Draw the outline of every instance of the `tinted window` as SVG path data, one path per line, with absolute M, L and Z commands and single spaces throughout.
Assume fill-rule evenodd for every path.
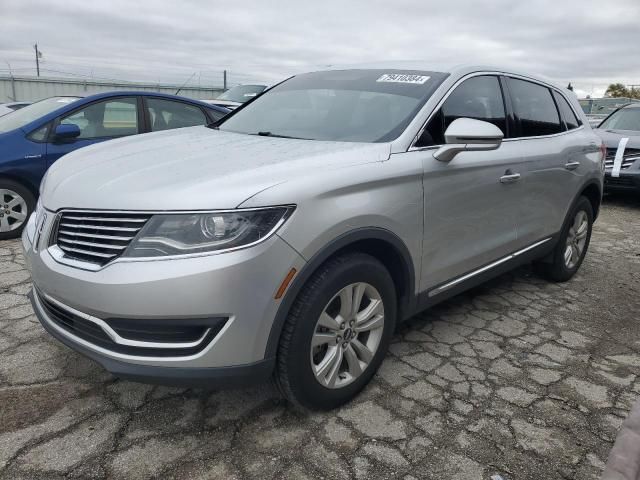
M 213 109 L 207 109 L 207 111 L 210 117 L 215 121 L 219 120 L 224 117 L 227 113 L 218 111 Z
M 558 106 L 562 119 L 566 125 L 568 130 L 577 129 L 580 123 L 574 112 L 567 101 L 563 96 L 558 93 L 554 91 L 554 97 Z
M 78 126 L 81 132 L 79 138 L 83 139 L 96 138 L 104 138 L 138 134 L 137 107 L 137 98 L 121 98 L 94 103 L 71 114 L 61 120 L 60 124 L 74 124 Z
M 520 124 L 520 136 L 525 137 L 537 136 L 553 134 L 561 132 L 562 128 L 557 110 L 549 89 L 543 86 L 526 81 L 517 79 L 509 78 L 509 89 L 511 96 L 515 115 L 519 118 Z
M 498 78 L 494 76 L 479 76 L 470 78 L 458 86 L 449 96 L 430 121 L 425 131 L 415 146 L 424 146 L 445 144 L 444 133 L 447 128 L 456 118 L 470 118 L 490 122 L 506 133 L 506 121 L 504 105 Z
M 156 98 L 150 98 L 146 100 L 151 124 L 150 131 L 156 131 L 202 125 L 208 124 L 207 118 L 199 107 L 184 103 Z
M 272 88 L 238 111 L 222 120 L 219 129 L 242 133 L 292 137 L 317 140 L 360 142 L 383 142 L 392 140 L 402 133 L 408 124 L 446 76 L 446 74 L 433 72 L 366 69 L 313 72 L 296 76 Z

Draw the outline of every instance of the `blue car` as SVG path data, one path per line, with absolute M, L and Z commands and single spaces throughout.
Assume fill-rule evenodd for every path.
M 0 240 L 19 236 L 35 205 L 40 183 L 48 167 L 60 157 L 70 152 L 88 145 L 125 136 L 170 129 L 208 124 L 218 120 L 228 113 L 228 109 L 177 96 L 153 93 L 129 92 L 110 92 L 81 98 L 69 96 L 52 97 L 30 105 L 0 118 Z

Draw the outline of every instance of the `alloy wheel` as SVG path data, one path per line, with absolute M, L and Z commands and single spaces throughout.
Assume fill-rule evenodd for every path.
M 576 215 L 567 235 L 566 245 L 564 255 L 565 264 L 568 269 L 573 269 L 579 262 L 582 256 L 586 243 L 589 226 L 589 222 L 587 214 L 584 210 L 579 210 Z
M 366 369 L 373 359 L 379 347 L 384 331 L 384 306 L 381 295 L 372 285 L 365 283 L 354 283 L 344 287 L 333 297 L 325 307 L 317 322 L 311 342 L 310 355 L 311 366 L 316 379 L 322 386 L 333 389 L 341 388 L 356 380 Z
M 0 189 L 0 233 L 9 232 L 20 228 L 27 219 L 27 204 L 23 197 L 14 191 L 7 189 Z

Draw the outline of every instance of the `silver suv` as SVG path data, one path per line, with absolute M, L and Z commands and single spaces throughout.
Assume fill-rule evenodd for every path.
M 433 71 L 423 66 L 398 64 L 312 72 L 292 77 L 234 111 L 218 124 L 156 133 L 99 144 L 70 154 L 50 168 L 41 188 L 41 202 L 21 237 L 33 278 L 32 304 L 44 328 L 66 345 L 94 359 L 118 376 L 142 381 L 216 386 L 260 381 L 273 376 L 285 397 L 310 409 L 331 409 L 351 399 L 369 382 L 382 361 L 395 326 L 417 312 L 518 265 L 533 260 L 553 281 L 566 281 L 576 273 L 585 255 L 602 196 L 604 157 L 601 140 L 592 132 L 573 94 L 542 80 L 497 68 L 461 67 Z

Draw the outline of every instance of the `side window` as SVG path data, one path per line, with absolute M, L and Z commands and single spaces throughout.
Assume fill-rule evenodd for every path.
M 208 109 L 208 112 L 211 118 L 215 121 L 217 121 L 224 117 L 227 114 L 212 109 Z
M 61 119 L 61 124 L 75 124 L 80 128 L 81 134 L 78 138 L 83 139 L 106 138 L 130 135 L 139 133 L 138 129 L 137 110 L 137 99 L 135 98 L 124 98 L 109 100 L 92 104 Z
M 153 98 L 146 99 L 150 122 L 150 131 L 157 131 L 208 124 L 208 120 L 200 108 L 192 105 L 175 101 Z
M 508 78 L 509 89 L 512 100 L 514 112 L 520 124 L 520 137 L 528 137 L 554 134 L 562 131 L 559 115 L 549 89 L 543 86 L 527 81 L 512 78 Z
M 554 91 L 553 94 L 559 109 L 562 119 L 566 126 L 568 130 L 576 129 L 580 125 L 580 121 L 576 116 L 574 112 L 565 98 L 559 93 Z
M 449 125 L 457 118 L 470 118 L 489 122 L 495 125 L 506 134 L 506 119 L 503 98 L 498 78 L 494 76 L 477 76 L 464 81 L 448 97 L 440 108 L 431 119 L 421 138 L 416 145 L 420 147 L 444 144 L 444 133 Z
M 38 129 L 31 132 L 28 136 L 29 139 L 35 142 L 41 143 L 45 141 L 47 137 L 49 128 L 50 126 L 50 122 L 45 125 L 45 126 L 41 127 Z

